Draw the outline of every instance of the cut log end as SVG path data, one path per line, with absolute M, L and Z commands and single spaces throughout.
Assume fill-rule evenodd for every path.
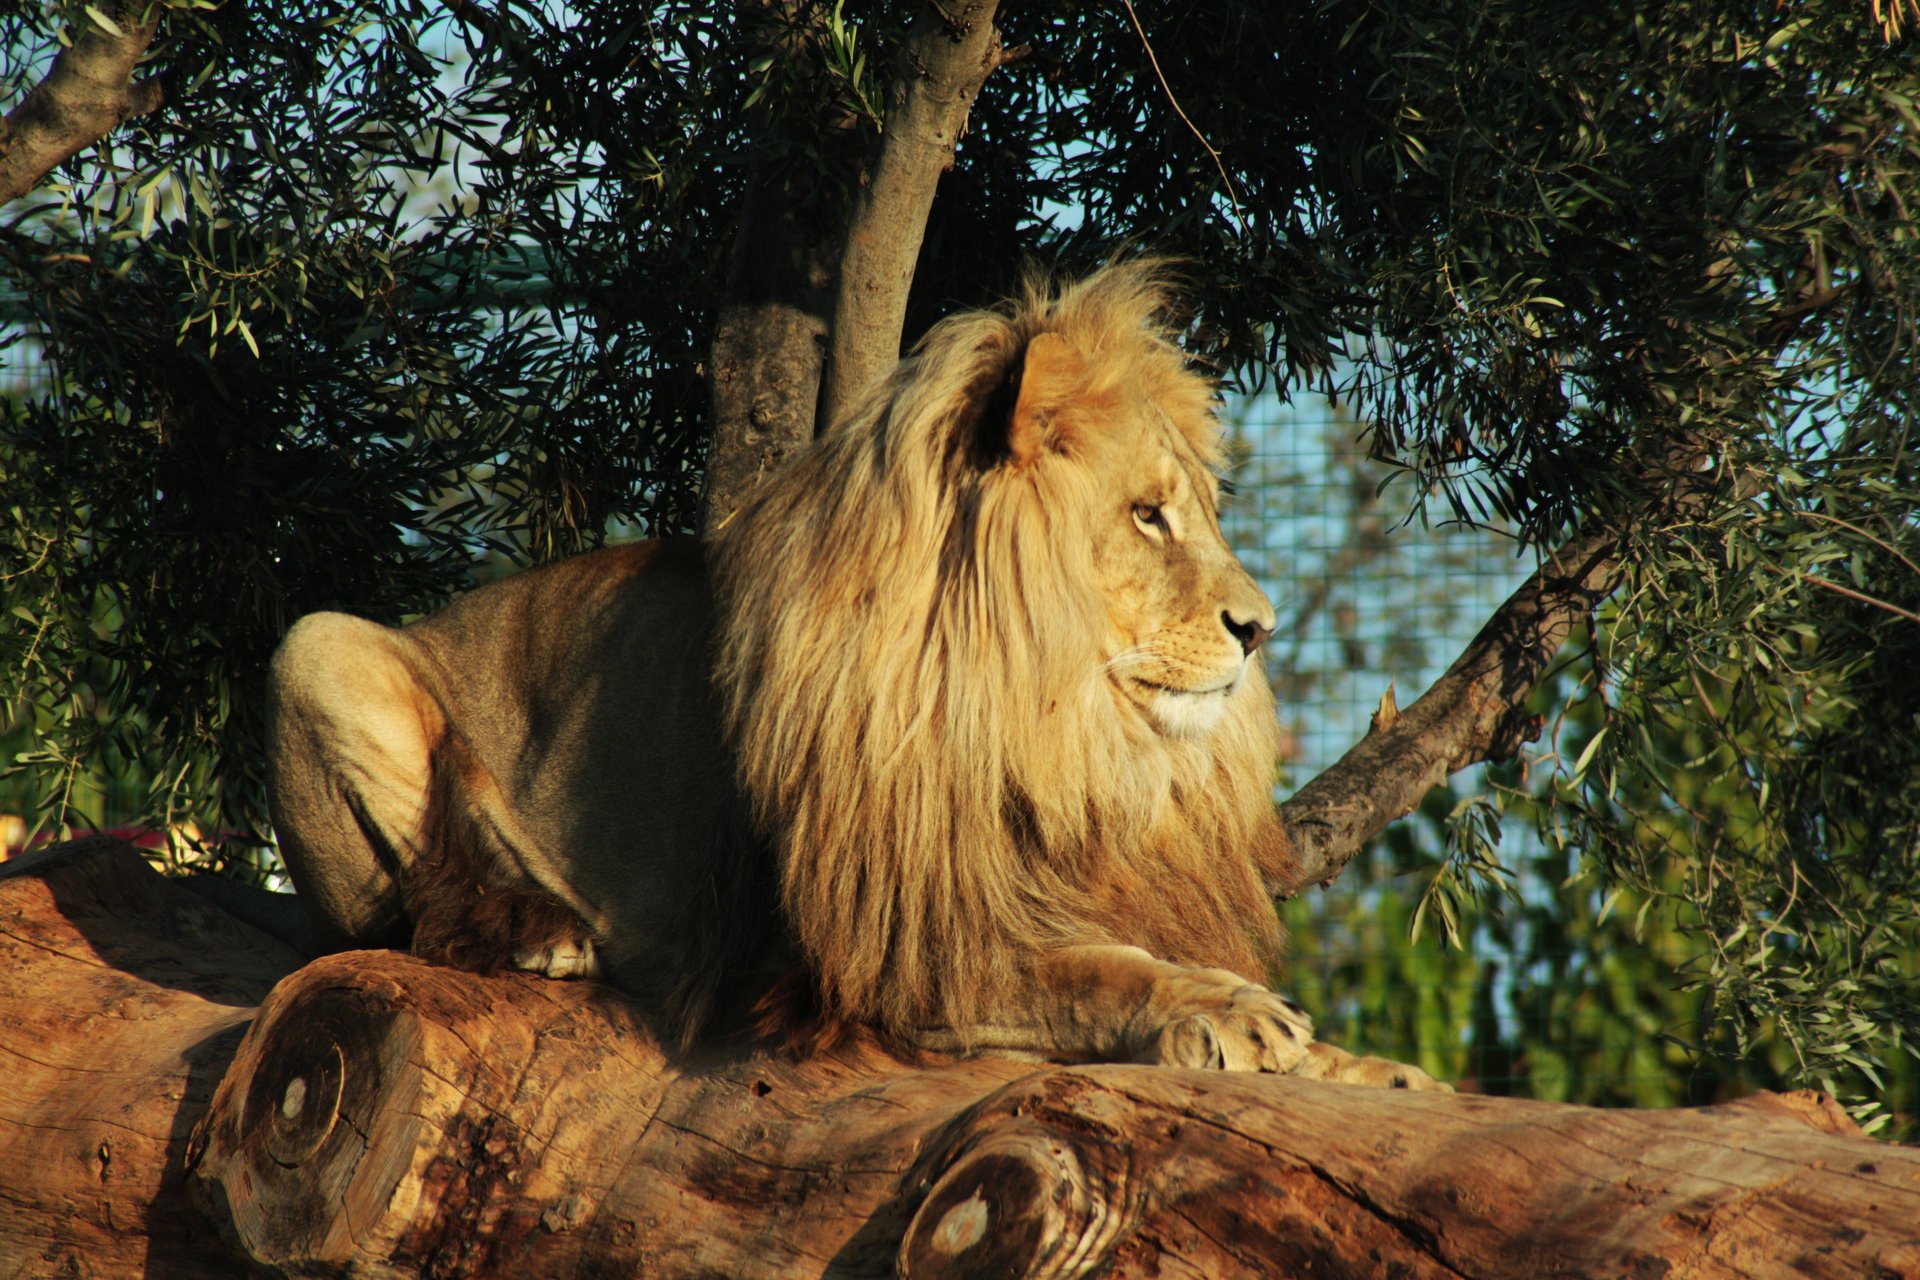
M 1143 1175 L 1132 1145 L 1102 1116 L 1112 1099 L 1097 1092 L 1089 1095 L 1081 1078 L 1073 1071 L 1049 1071 L 1014 1083 L 948 1129 L 908 1182 L 927 1189 L 904 1235 L 895 1265 L 896 1275 L 921 1280 L 995 1275 L 1050 1280 L 1086 1275 L 1103 1266 L 1138 1227 L 1158 1185 L 1153 1176 Z
M 798 1274 L 1143 1278 L 1162 1275 L 1665 1276 L 1668 1280 L 1920 1278 L 1920 1150 L 1865 1141 L 1829 1098 L 1790 1093 L 1695 1111 L 1601 1111 L 1533 1101 L 1364 1089 L 1304 1079 L 1126 1065 L 1049 1066 L 995 1059 L 914 1064 L 863 1051 L 794 1061 L 740 1044 L 672 1058 L 626 999 L 589 983 L 466 974 L 386 951 L 327 956 L 272 984 L 295 960 L 152 872 L 130 851 L 89 845 L 0 872 L 0 957 L 18 981 L 0 986 L 0 1045 L 14 1065 L 0 1096 L 0 1167 L 32 1171 L 0 1199 L 0 1274 L 140 1274 L 154 1280 L 259 1274 L 392 1276 L 715 1275 L 771 1280 Z M 264 997 L 243 1043 L 235 1032 Z
M 271 1019 L 248 1038 L 193 1140 L 187 1160 L 197 1173 L 192 1183 L 210 1220 L 227 1223 L 244 1256 L 260 1259 L 295 1258 L 346 1259 L 354 1246 L 347 1220 L 357 1204 L 379 1203 L 392 1188 L 363 1185 L 381 1170 L 361 1170 L 371 1133 L 403 1114 L 405 1092 L 393 1090 L 389 1064 L 405 1058 L 416 1038 L 411 1016 L 374 1006 L 361 992 L 322 989 L 278 1005 Z M 243 1088 L 245 1098 L 236 1107 L 232 1095 Z
M 1138 1221 L 1139 1200 L 1124 1153 L 1112 1150 L 1088 1152 L 1044 1129 L 1030 1129 L 1016 1121 L 1011 1128 L 990 1130 L 955 1159 L 933 1183 L 904 1235 L 896 1264 L 896 1275 L 913 1280 L 954 1280 L 967 1277 L 1017 1277 L 1047 1280 L 1083 1275 L 1104 1261 Z

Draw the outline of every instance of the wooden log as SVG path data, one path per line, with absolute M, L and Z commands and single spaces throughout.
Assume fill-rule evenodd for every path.
M 1062 1067 L 1002 1060 L 904 1064 L 866 1045 L 802 1064 L 732 1044 L 676 1059 L 618 994 L 587 984 L 461 974 L 388 952 L 334 955 L 288 976 L 265 1002 L 192 1135 L 182 1137 L 245 1010 L 240 981 L 220 994 L 207 975 L 231 972 L 256 942 L 138 865 L 90 863 L 138 885 L 71 890 L 79 871 L 41 869 L 0 882 L 10 999 L 66 1010 L 34 1035 L 0 1025 L 0 1049 L 53 1063 L 37 1089 L 0 1091 L 0 1129 L 11 1172 L 0 1177 L 0 1274 L 236 1275 L 238 1259 L 281 1275 L 430 1276 L 1267 1276 L 1920 1276 L 1920 1150 L 1864 1140 L 1829 1099 L 1792 1093 L 1695 1111 L 1606 1111 L 1527 1101 L 1369 1090 L 1290 1079 L 1117 1066 Z M 113 1089 L 130 1106 L 165 1112 L 145 1177 L 92 1176 L 80 1154 L 98 1133 L 99 1088 L 64 1083 L 125 1030 L 102 1025 L 112 990 L 152 1011 Z M 55 981 L 88 953 L 139 989 Z M 192 1199 L 213 1229 L 196 1236 L 181 1210 L 182 1169 Z M 60 1195 L 38 1184 L 63 1159 Z
M 478 980 L 389 953 L 357 953 L 314 964 L 277 990 L 216 1098 L 196 1178 L 250 1256 L 297 1273 L 348 1267 L 367 1275 L 527 1275 L 603 1269 L 649 1275 L 1141 1276 L 1855 1276 L 1920 1274 L 1920 1152 L 1865 1142 L 1829 1099 L 1800 1093 L 1699 1111 L 1613 1112 L 1526 1101 L 1374 1091 L 1301 1080 L 1119 1066 L 1053 1067 L 999 1060 L 910 1067 L 868 1050 L 801 1065 L 748 1053 L 673 1063 L 611 993 L 520 977 Z
M 204 1227 L 190 1210 L 183 1182 L 187 1131 L 202 1114 L 260 1001 L 300 960 L 292 951 L 164 880 L 128 845 L 100 837 L 17 859 L 0 867 L 0 1276 L 172 1276 L 216 1278 L 248 1274 L 238 1258 L 207 1251 Z

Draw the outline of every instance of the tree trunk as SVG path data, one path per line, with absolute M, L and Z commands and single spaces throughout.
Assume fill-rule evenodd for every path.
M 813 142 L 811 162 L 793 154 L 790 122 L 764 103 L 746 121 L 755 140 L 749 151 L 744 197 L 733 239 L 726 291 L 719 304 L 706 368 L 712 408 L 700 530 L 709 536 L 725 524 L 760 480 L 814 436 L 843 218 L 840 181 L 852 182 L 853 120 L 827 123 Z M 742 0 L 735 8 L 755 57 L 777 60 L 797 82 L 811 85 L 814 109 L 826 114 L 835 94 L 818 65 L 824 15 L 804 0 Z
M 761 169 L 751 174 L 734 250 L 728 296 L 719 309 L 707 370 L 714 417 L 703 496 L 702 531 L 709 536 L 723 526 L 762 478 L 813 437 L 830 306 L 831 242 L 804 206 L 796 207 L 776 176 Z
M 292 954 L 149 870 L 132 850 L 98 839 L 15 863 L 0 880 L 1 1044 L 10 1062 L 0 1081 L 0 1275 L 215 1277 L 248 1273 L 414 1277 L 588 1275 L 1437 1276 L 1920 1276 L 1920 1150 L 1865 1141 L 1827 1098 L 1771 1094 L 1700 1111 L 1605 1111 L 1518 1100 L 1376 1091 L 1293 1079 L 1118 1066 L 1063 1067 L 996 1059 L 905 1064 L 867 1045 L 803 1063 L 728 1044 L 676 1059 L 620 996 L 591 984 L 463 974 L 390 952 L 347 953 L 307 965 L 274 987 L 242 1043 L 239 1032 Z
M 949 168 L 973 103 L 985 81 L 1001 61 L 1000 42 L 993 23 L 998 0 L 925 0 L 900 50 L 881 141 L 854 196 L 839 264 L 840 272 L 821 398 L 820 425 L 828 428 L 845 416 L 862 394 L 888 374 L 898 361 L 910 290 L 937 185 Z
M 133 74 L 157 32 L 163 5 L 103 2 L 73 12 L 67 40 L 44 77 L 4 118 L 0 118 L 0 205 L 31 191 L 55 166 L 94 143 L 124 121 L 159 109 L 166 96 L 156 80 L 133 81 Z

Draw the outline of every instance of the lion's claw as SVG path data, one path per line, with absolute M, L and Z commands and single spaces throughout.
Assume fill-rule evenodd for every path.
M 598 956 L 591 939 L 561 939 L 540 947 L 516 945 L 512 957 L 515 968 L 553 978 L 588 978 L 600 976 L 601 968 Z
M 1207 989 L 1183 992 L 1183 1007 L 1192 1011 L 1170 1017 L 1150 1039 L 1139 1058 L 1149 1063 L 1233 1071 L 1290 1072 L 1303 1062 L 1312 1037 L 1312 1023 L 1298 1006 L 1263 987 L 1235 980 L 1232 984 L 1208 983 Z

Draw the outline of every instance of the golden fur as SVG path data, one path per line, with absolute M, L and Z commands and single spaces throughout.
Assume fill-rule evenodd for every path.
M 939 324 L 857 411 L 756 492 L 710 547 L 676 541 L 611 549 L 502 580 L 400 630 L 333 613 L 303 618 L 276 654 L 270 784 L 283 857 L 322 934 L 339 946 L 400 941 L 475 968 L 507 963 L 560 977 L 603 973 L 634 993 L 677 1003 L 690 1035 L 715 989 L 796 948 L 825 1028 L 865 1023 L 912 1047 L 1282 1071 L 1421 1086 L 1425 1076 L 1313 1044 L 1306 1015 L 1266 987 L 1282 940 L 1269 894 L 1290 884 L 1292 854 L 1271 802 L 1278 726 L 1254 650 L 1274 625 L 1270 606 L 1222 539 L 1216 515 L 1220 442 L 1211 382 L 1191 369 L 1166 326 L 1163 272 L 1134 261 L 1055 292 L 1036 283 L 1006 311 L 962 314 Z
M 1160 321 L 1168 302 L 1161 271 L 1143 262 L 1112 268 L 1054 297 L 1035 284 L 1009 313 L 968 313 L 939 324 L 854 415 L 754 494 L 715 545 L 721 653 L 717 682 L 744 789 L 778 849 L 782 902 L 832 1015 L 894 1027 L 966 1025 L 1016 981 L 1019 957 L 1074 943 L 1127 941 L 1162 957 L 1265 977 L 1280 940 L 1259 868 L 1278 878 L 1287 850 L 1272 810 L 1278 724 L 1264 682 L 1254 678 L 1211 734 L 1173 739 L 1117 707 L 1107 688 L 1107 614 L 1133 602 L 1104 596 L 1092 556 L 1099 539 L 1135 536 L 1111 517 L 1134 495 L 1125 486 L 1145 465 L 1139 432 L 1107 430 L 1102 419 L 1157 407 L 1176 425 L 1189 461 L 1211 472 L 1222 464 L 1211 382 L 1195 373 Z M 1056 333 L 1086 357 L 1069 446 L 1023 465 L 985 456 L 1030 342 Z

